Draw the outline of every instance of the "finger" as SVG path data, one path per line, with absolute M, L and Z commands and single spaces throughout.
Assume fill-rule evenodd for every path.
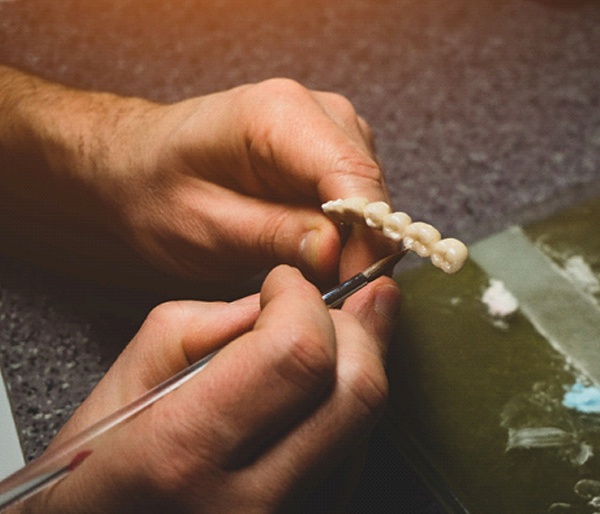
M 327 217 L 315 209 L 298 205 L 288 205 L 250 198 L 228 190 L 224 190 L 207 199 L 202 208 L 211 228 L 211 244 L 216 255 L 220 255 L 219 264 L 238 276 L 243 268 L 243 274 L 251 274 L 284 263 L 297 267 L 310 279 L 319 282 L 336 280 L 341 246 L 339 230 Z
M 197 359 L 219 348 L 252 327 L 260 310 L 259 299 L 257 294 L 231 303 L 217 302 L 210 303 L 190 301 L 169 302 L 154 309 L 150 314 L 135 337 L 85 402 L 81 405 L 53 442 L 50 448 L 70 438 L 100 419 L 110 414 L 156 385 L 169 378 Z M 131 478 L 149 473 L 150 465 L 144 457 L 148 439 L 139 434 L 152 438 L 150 410 L 90 444 L 95 456 L 81 466 L 86 470 L 34 500 L 54 505 L 54 510 L 43 508 L 35 512 L 114 512 L 112 501 L 123 495 L 123 489 L 137 485 Z M 138 512 L 143 501 L 133 496 L 131 501 L 136 507 L 130 512 Z M 86 498 L 79 498 L 76 491 L 86 491 Z M 141 511 L 154 513 L 147 504 Z M 172 419 L 161 419 L 161 423 L 170 424 Z M 155 469 L 169 470 L 169 466 L 159 466 Z M 88 507 L 81 507 L 87 501 Z
M 360 226 L 354 226 L 350 231 L 349 236 L 341 257 L 340 274 L 340 280 L 344 280 L 360 271 L 393 250 L 388 241 L 375 232 Z M 379 162 L 376 155 L 373 134 L 365 119 L 357 115 L 351 103 L 345 98 L 334 93 L 314 93 L 330 117 L 354 140 L 360 143 L 364 149 L 379 167 Z M 380 169 L 380 189 L 375 192 L 375 197 L 366 189 L 358 193 L 358 196 L 366 196 L 372 201 L 382 200 L 390 203 L 388 192 Z M 348 197 L 347 196 L 333 196 L 331 199 Z
M 337 377 L 334 390 L 312 415 L 294 428 L 247 470 L 258 483 L 274 476 L 278 477 L 277 483 L 271 482 L 274 496 L 294 504 L 302 493 L 313 488 L 324 479 L 367 438 L 383 411 L 387 395 L 387 381 L 380 352 L 381 343 L 378 339 L 388 331 L 390 312 L 385 312 L 382 320 L 376 320 L 379 314 L 368 320 L 366 329 L 359 320 L 345 312 L 332 312 L 335 323 L 338 347 Z M 376 303 L 377 287 L 362 300 L 369 303 Z M 247 480 L 249 475 L 242 473 L 239 480 Z M 374 337 L 371 330 L 378 334 Z
M 330 390 L 335 374 L 335 337 L 331 319 L 318 291 L 302 277 L 298 271 L 287 267 L 279 267 L 268 276 L 261 293 L 262 311 L 252 332 L 245 334 L 223 349 L 211 362 L 203 373 L 171 395 L 170 401 L 163 404 L 159 419 L 175 420 L 158 426 L 161 441 L 165 442 L 160 451 L 171 458 L 180 454 L 182 461 L 194 459 L 180 453 L 192 451 L 196 458 L 210 458 L 210 462 L 221 468 L 238 467 L 255 458 L 260 451 L 314 408 Z M 181 412 L 188 413 L 196 411 L 201 406 L 202 416 L 182 416 Z
M 364 150 L 369 155 L 375 159 L 372 142 L 372 135 L 366 121 L 358 115 L 353 105 L 347 98 L 340 94 L 326 91 L 312 91 L 312 96 L 320 105 L 324 111 L 338 126 L 342 130 Z
M 119 498 L 124 512 L 161 512 L 179 498 L 188 509 L 210 508 L 212 499 L 201 492 L 225 484 L 231 496 L 218 495 L 215 501 L 229 501 L 231 508 L 235 508 L 237 490 L 248 493 L 247 501 L 256 498 L 256 506 L 273 505 L 269 501 L 293 501 L 294 496 L 327 475 L 367 434 L 381 411 L 385 394 L 385 382 L 381 362 L 367 348 L 373 344 L 372 338 L 357 319 L 345 312 L 335 312 L 335 325 L 340 343 L 335 389 L 316 409 L 298 409 L 298 403 L 289 396 L 291 385 L 296 397 L 299 382 L 303 384 L 301 396 L 305 397 L 310 388 L 304 376 L 293 373 L 295 366 L 281 368 L 278 344 L 299 329 L 290 325 L 287 310 L 293 306 L 303 325 L 323 322 L 323 314 L 318 302 L 310 302 L 319 294 L 290 270 L 280 269 L 270 276 L 263 295 L 264 312 L 258 324 L 262 337 L 248 348 L 249 340 L 238 340 L 222 351 L 206 370 L 206 374 L 200 375 L 151 409 L 120 428 L 105 446 L 96 450 L 69 479 L 59 483 L 46 498 L 56 509 L 39 509 L 45 512 L 114 512 L 114 499 Z M 282 425 L 289 428 L 289 435 L 266 449 L 265 453 L 243 469 L 230 474 L 223 470 L 223 438 L 228 439 L 229 427 L 233 424 L 244 433 L 254 433 L 255 442 L 264 442 L 259 433 L 269 434 L 273 429 L 264 423 L 281 425 L 281 413 L 289 417 Z M 246 378 L 245 370 L 253 370 L 251 361 L 260 351 L 266 366 L 259 375 Z M 271 332 L 279 336 L 272 347 L 265 346 L 263 336 Z M 300 412 L 303 417 L 314 410 L 314 414 L 296 426 L 293 415 Z M 228 446 L 240 451 L 238 436 L 233 435 Z M 295 375 L 295 384 L 289 384 L 281 371 Z M 209 407 L 215 403 L 220 407 L 217 417 Z M 139 487 L 148 487 L 148 495 L 139 495 Z M 195 498 L 197 504 L 186 503 L 185 498 Z M 265 418 L 257 423 L 256 412 Z M 238 366 L 247 361 L 249 366 Z
M 358 319 L 365 331 L 372 336 L 373 345 L 368 347 L 378 358 L 385 359 L 389 343 L 394 329 L 401 300 L 401 296 L 398 284 L 390 277 L 380 277 L 374 282 L 347 299 L 343 306 L 343 310 L 352 314 Z
M 262 83 L 257 88 L 246 90 L 249 96 L 245 104 L 247 117 L 252 119 L 245 138 L 251 151 L 250 158 L 258 174 L 262 170 L 270 175 L 276 170 L 291 180 L 292 185 L 310 197 L 317 197 L 322 201 L 359 195 L 366 196 L 372 201 L 387 199 L 381 171 L 369 149 L 369 145 L 362 136 L 356 114 L 350 103 L 338 95 L 323 93 L 312 93 L 295 82 L 286 80 L 275 80 Z M 264 101 L 265 96 L 270 99 L 267 105 Z M 262 112 L 258 118 L 255 112 Z
M 348 239 L 341 256 L 340 271 L 340 280 L 344 280 L 360 271 L 373 262 L 394 250 L 387 240 L 373 231 L 360 226 L 355 226 L 350 230 Z M 373 134 L 370 127 L 364 118 L 357 115 L 353 107 L 347 99 L 334 93 L 323 92 L 314 94 L 330 117 L 338 122 L 338 126 L 346 128 L 346 133 L 356 141 L 360 143 L 376 164 L 380 166 L 377 158 Z M 380 183 L 373 197 L 373 191 L 366 188 L 356 194 L 359 196 L 366 196 L 372 201 L 383 200 L 390 204 L 390 199 L 381 169 L 379 169 Z M 328 198 L 330 199 L 349 197 L 342 194 Z M 333 179 L 336 183 L 340 179 L 334 175 Z M 337 192 L 340 187 L 335 183 L 334 187 Z
M 160 305 L 151 312 L 138 333 L 124 353 L 124 360 L 117 363 L 120 368 L 127 369 L 129 380 L 138 380 L 144 387 L 149 388 L 163 381 L 194 362 L 245 332 L 251 329 L 259 313 L 259 298 L 255 295 L 229 303 L 219 302 L 174 301 Z M 136 370 L 135 375 L 131 375 L 131 369 Z
M 397 245 L 392 242 L 383 236 L 381 232 L 372 229 L 364 225 L 353 224 L 350 228 L 348 237 L 341 252 L 339 272 L 341 281 L 345 280 L 373 264 L 385 256 L 389 255 L 397 250 Z
M 363 140 L 367 143 L 369 151 L 376 161 L 379 164 L 374 136 L 370 126 L 367 122 L 363 117 L 359 116 L 358 119 L 358 127 L 361 132 Z
M 91 394 L 75 413 L 61 432 L 59 440 L 74 434 L 132 401 L 202 357 L 221 347 L 236 337 L 251 329 L 259 313 L 259 301 L 256 295 L 230 303 L 218 302 L 173 301 L 160 305 L 151 312 L 138 332 Z

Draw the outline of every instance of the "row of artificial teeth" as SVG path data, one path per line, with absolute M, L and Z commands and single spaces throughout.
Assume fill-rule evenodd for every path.
M 462 242 L 453 238 L 442 239 L 439 231 L 431 225 L 423 222 L 413 222 L 410 216 L 403 212 L 393 212 L 388 204 L 382 201 L 372 202 L 363 197 L 351 197 L 349 198 L 330 201 L 322 205 L 323 211 L 331 218 L 336 221 L 346 223 L 360 223 L 364 222 L 370 227 L 382 231 L 384 236 L 396 242 L 402 242 L 403 246 L 423 257 L 430 257 L 433 264 L 447 273 L 453 273 L 461 269 L 468 256 L 468 250 Z

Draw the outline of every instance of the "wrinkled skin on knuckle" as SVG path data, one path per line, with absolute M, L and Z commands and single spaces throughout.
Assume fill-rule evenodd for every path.
M 303 391 L 312 392 L 320 391 L 332 385 L 335 375 L 336 362 L 335 356 L 331 351 L 328 344 L 325 340 L 328 336 L 324 335 L 322 331 L 314 329 L 307 330 L 306 327 L 298 327 L 291 325 L 283 341 L 279 340 L 282 336 L 276 333 L 271 336 L 282 348 L 282 354 L 275 370 L 283 380 L 293 384 Z
M 329 312 L 323 302 L 317 289 L 302 277 L 299 271 L 287 266 L 281 266 L 269 275 L 264 283 L 261 298 L 264 310 L 255 327 L 255 337 L 266 340 L 272 353 L 271 358 L 272 365 L 283 381 L 290 381 L 302 387 L 319 388 L 326 383 L 331 383 L 335 374 L 337 362 L 337 355 L 334 326 Z
M 278 259 L 277 247 L 282 245 L 283 242 L 290 237 L 285 230 L 288 220 L 292 215 L 292 211 L 282 209 L 265 220 L 261 220 L 262 230 L 257 232 L 258 241 L 256 247 L 260 249 L 265 261 L 272 264 L 276 264 Z
M 357 151 L 355 152 L 350 152 L 337 156 L 333 169 L 332 174 L 354 180 L 357 178 L 366 181 L 376 184 L 380 184 L 382 180 L 381 170 L 375 161 L 367 156 L 362 152 Z
M 377 163 L 363 152 L 357 149 L 351 149 L 339 154 L 333 158 L 333 164 L 330 172 L 323 175 L 319 182 L 318 187 L 319 191 L 324 192 L 323 197 L 331 197 L 331 191 L 345 191 L 344 196 L 357 196 L 364 195 L 367 190 L 378 191 L 383 189 L 383 179 L 381 171 Z M 358 184 L 360 184 L 360 190 L 356 189 Z M 368 198 L 372 201 L 376 198 Z

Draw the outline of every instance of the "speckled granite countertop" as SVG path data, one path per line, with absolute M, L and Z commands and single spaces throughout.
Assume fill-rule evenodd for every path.
M 558 196 L 571 202 L 597 191 L 600 165 L 600 1 L 485 0 L 359 0 L 333 1 L 254 0 L 181 0 L 172 3 L 159 0 L 0 0 L 0 60 L 72 85 L 172 101 L 277 76 L 291 77 L 310 87 L 344 93 L 372 125 L 396 206 L 438 226 L 444 232 L 472 241 L 519 219 L 535 205 L 540 205 L 539 214 L 555 207 Z M 30 457 L 38 454 L 102 375 L 153 304 L 162 299 L 121 288 L 106 287 L 55 273 L 10 257 L 0 257 L 0 357 L 8 381 L 25 452 Z M 438 512 L 438 508 L 403 464 L 389 456 L 384 441 L 377 440 L 361 506 L 384 494 L 405 512 Z M 407 487 L 398 491 L 398 477 Z

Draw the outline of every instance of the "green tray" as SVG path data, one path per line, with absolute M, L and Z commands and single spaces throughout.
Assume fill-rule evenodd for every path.
M 448 276 L 429 265 L 398 275 L 405 299 L 389 360 L 390 404 L 382 426 L 392 443 L 405 454 L 450 512 L 480 514 L 600 513 L 600 399 L 600 318 L 600 198 L 523 227 L 513 227 L 471 247 L 471 258 L 459 274 Z M 519 302 L 519 310 L 505 317 L 492 316 L 481 298 L 491 279 L 501 280 Z

